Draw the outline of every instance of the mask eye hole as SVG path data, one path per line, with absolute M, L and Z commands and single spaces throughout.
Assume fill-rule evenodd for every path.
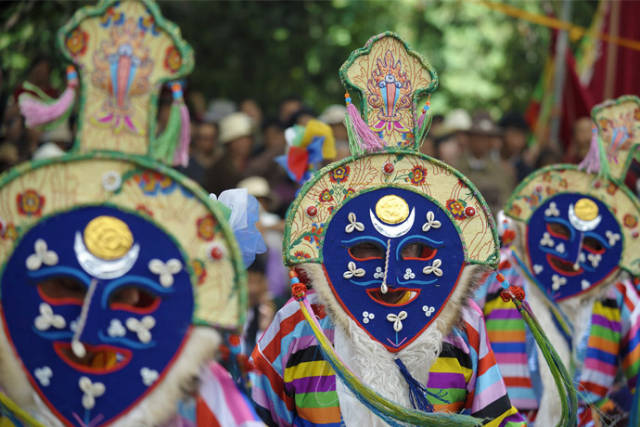
M 559 238 L 568 239 L 571 237 L 571 233 L 567 226 L 559 223 L 551 222 L 553 223 L 547 223 L 547 231 L 553 236 Z
M 362 261 L 374 259 L 384 259 L 385 252 L 382 247 L 378 244 L 373 242 L 361 242 L 347 249 L 351 257 L 358 261 Z
M 402 248 L 401 252 L 401 256 L 403 260 L 417 260 L 424 261 L 432 259 L 437 253 L 437 249 L 430 246 L 424 243 L 420 242 L 414 242 L 406 245 Z
M 48 278 L 38 283 L 37 288 L 42 299 L 51 304 L 56 305 L 62 305 L 69 304 L 82 305 L 87 289 L 83 283 L 72 277 L 66 277 L 58 277 Z
M 583 247 L 588 250 L 588 251 L 593 253 L 600 254 L 604 253 L 605 249 L 604 245 L 597 239 L 592 237 L 584 237 L 583 242 Z
M 162 299 L 148 290 L 139 286 L 132 285 L 118 288 L 109 296 L 109 307 L 113 310 L 123 310 L 141 314 L 151 312 L 155 310 Z

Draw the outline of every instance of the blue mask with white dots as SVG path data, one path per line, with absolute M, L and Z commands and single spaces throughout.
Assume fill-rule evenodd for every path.
M 45 403 L 60 414 L 69 425 L 88 425 L 105 423 L 124 413 L 133 404 L 153 389 L 178 355 L 190 329 L 194 305 L 193 289 L 182 252 L 175 242 L 159 227 L 146 218 L 109 207 L 84 207 L 55 215 L 39 223 L 24 235 L 8 262 L 1 279 L 1 289 L 4 321 L 10 341 L 20 359 L 29 379 Z
M 374 339 L 393 352 L 399 351 L 415 340 L 441 312 L 456 287 L 464 264 L 464 250 L 459 233 L 448 213 L 428 197 L 412 191 L 395 188 L 383 188 L 359 194 L 341 206 L 328 223 L 323 248 L 323 266 L 333 293 L 347 314 Z
M 587 291 L 597 285 L 617 271 L 623 247 L 623 238 L 618 222 L 607 206 L 597 199 L 580 193 L 563 193 L 549 199 L 535 210 L 528 223 L 526 247 L 530 262 L 530 270 L 536 280 L 553 300 L 561 300 Z

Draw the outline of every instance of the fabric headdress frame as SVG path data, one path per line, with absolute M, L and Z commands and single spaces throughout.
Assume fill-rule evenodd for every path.
M 193 52 L 176 26 L 164 18 L 152 0 L 102 0 L 95 6 L 83 6 L 57 34 L 58 47 L 79 71 L 68 70 L 68 88 L 59 100 L 22 95 L 19 103 L 28 123 L 46 127 L 65 118 L 79 93 L 78 131 L 72 151 L 61 157 L 28 162 L 0 176 L 0 275 L 3 330 L 0 345 L 4 370 L 13 374 L 0 379 L 0 384 L 19 407 L 31 407 L 40 399 L 58 421 L 68 425 L 96 425 L 124 419 L 155 398 L 177 399 L 183 379 L 197 374 L 198 365 L 214 353 L 218 336 L 209 327 L 236 332 L 244 322 L 247 300 L 243 260 L 228 220 L 231 211 L 192 181 L 169 166 L 188 161 L 189 119 L 178 79 L 188 74 L 194 66 Z M 170 81 L 173 97 L 166 129 L 157 137 L 155 120 L 161 86 Z M 42 289 L 60 277 L 74 281 L 81 296 L 52 296 Z M 76 360 L 88 354 L 105 362 L 96 366 L 79 366 Z M 166 421 L 152 417 L 172 415 L 170 406 L 147 417 L 150 424 Z M 137 290 L 135 307 L 126 290 L 134 285 Z
M 594 127 L 590 150 L 584 161 L 579 166 L 564 164 L 553 165 L 539 170 L 528 176 L 516 189 L 506 204 L 505 213 L 515 220 L 527 223 L 538 206 L 542 205 L 550 198 L 562 193 L 580 193 L 592 196 L 605 204 L 615 217 L 620 226 L 623 248 L 619 266 L 634 276 L 640 275 L 640 251 L 632 249 L 640 247 L 640 205 L 637 198 L 624 183 L 624 178 L 640 140 L 640 99 L 635 96 L 623 96 L 617 99 L 605 102 L 593 108 L 592 113 Z

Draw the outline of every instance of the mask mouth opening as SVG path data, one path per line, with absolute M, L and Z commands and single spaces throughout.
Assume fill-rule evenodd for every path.
M 114 372 L 123 368 L 129 363 L 132 357 L 132 353 L 130 350 L 108 345 L 103 345 L 93 346 L 84 344 L 86 354 L 81 358 L 75 355 L 72 350 L 70 343 L 57 341 L 53 343 L 54 349 L 60 358 L 71 367 L 82 372 L 96 374 L 105 374 Z
M 576 270 L 573 263 L 569 261 L 552 254 L 547 254 L 547 261 L 552 268 L 557 272 L 563 275 L 568 276 L 575 276 L 583 273 L 584 269 L 580 267 Z
M 399 307 L 404 306 L 414 301 L 419 295 L 421 291 L 420 289 L 399 288 L 388 288 L 387 293 L 382 293 L 379 288 L 367 289 L 368 296 L 378 303 L 387 306 Z

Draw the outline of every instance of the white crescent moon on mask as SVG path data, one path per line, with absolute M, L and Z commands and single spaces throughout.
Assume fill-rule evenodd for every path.
M 80 232 L 76 232 L 74 245 L 74 249 L 78 262 L 85 272 L 96 278 L 103 279 L 113 279 L 124 275 L 130 270 L 138 259 L 140 248 L 137 243 L 122 257 L 118 259 L 109 261 L 101 259 L 92 254 L 86 247 Z
M 573 227 L 582 232 L 590 231 L 596 228 L 599 224 L 602 218 L 600 215 L 596 216 L 593 220 L 586 221 L 586 220 L 579 219 L 575 213 L 574 204 L 569 205 L 569 220 Z
M 370 218 L 372 223 L 374 227 L 378 232 L 386 237 L 391 238 L 396 238 L 405 235 L 412 227 L 414 223 L 415 217 L 415 208 L 413 208 L 409 216 L 405 221 L 401 223 L 396 225 L 392 225 L 384 224 L 378 220 L 370 208 Z

